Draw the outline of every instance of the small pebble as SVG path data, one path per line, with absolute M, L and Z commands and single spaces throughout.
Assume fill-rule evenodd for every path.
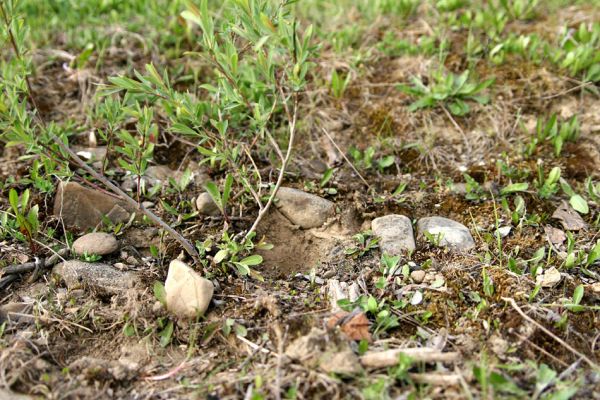
M 88 254 L 89 255 L 95 254 L 96 255 L 107 255 L 115 252 L 118 248 L 118 241 L 113 235 L 101 232 L 93 232 L 85 235 L 77 239 L 73 244 L 72 249 L 75 254 L 80 255 Z

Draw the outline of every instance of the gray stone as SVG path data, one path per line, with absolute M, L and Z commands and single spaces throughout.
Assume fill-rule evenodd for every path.
M 173 260 L 170 264 L 165 286 L 167 309 L 175 315 L 181 318 L 194 318 L 205 313 L 213 296 L 214 286 L 211 281 L 202 277 L 183 262 L 178 260 Z
M 280 187 L 276 196 L 277 200 L 276 205 L 280 212 L 294 224 L 299 226 L 304 229 L 308 229 L 322 226 L 334 212 L 334 203 L 320 197 L 296 189 L 284 187 Z
M 112 266 L 100 263 L 89 263 L 76 260 L 71 260 L 59 264 L 53 268 L 53 273 L 59 276 L 66 284 L 69 289 L 77 289 L 83 286 L 103 294 L 114 294 L 121 293 L 133 285 L 136 280 L 136 275 L 131 272 L 126 272 L 120 271 Z
M 460 251 L 465 251 L 474 248 L 475 244 L 468 228 L 462 224 L 452 220 L 442 217 L 435 216 L 431 217 L 421 218 L 417 224 L 417 229 L 419 236 L 424 236 L 425 232 L 435 236 L 441 234 L 440 245 L 449 247 L 449 248 Z
M 390 255 L 399 255 L 406 252 L 414 251 L 416 247 L 414 237 L 411 221 L 407 216 L 393 214 L 374 219 L 371 224 L 372 231 L 376 236 L 380 237 L 380 247 L 381 251 Z
M 213 200 L 209 193 L 205 192 L 200 194 L 196 200 L 196 207 L 199 213 L 205 215 L 212 216 L 216 216 L 220 215 L 220 211 L 217 205 Z
M 130 205 L 123 200 L 102 192 L 84 187 L 75 182 L 69 182 L 65 183 L 60 183 L 57 189 L 53 211 L 55 216 L 62 219 L 65 225 L 70 228 L 75 228 L 83 231 L 93 228 L 102 223 L 103 216 L 106 216 L 112 223 L 117 224 L 122 222 L 126 222 L 135 211 Z
M 77 239 L 73 244 L 72 249 L 74 253 L 78 255 L 91 254 L 101 255 L 101 256 L 110 254 L 118 250 L 119 246 L 116 238 L 111 234 L 100 232 L 93 232 L 85 235 Z

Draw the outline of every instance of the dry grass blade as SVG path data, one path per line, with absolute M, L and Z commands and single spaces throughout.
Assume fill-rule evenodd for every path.
M 403 348 L 380 351 L 375 351 L 369 352 L 359 358 L 361 363 L 365 368 L 383 368 L 397 365 L 399 356 L 403 354 L 409 357 L 415 362 L 454 362 L 460 360 L 460 354 L 457 352 L 445 352 L 432 348 Z

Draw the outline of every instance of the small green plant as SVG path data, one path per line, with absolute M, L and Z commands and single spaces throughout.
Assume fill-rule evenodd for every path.
M 556 51 L 553 57 L 554 62 L 558 64 L 560 68 L 567 70 L 572 76 L 582 79 L 583 82 L 600 82 L 600 23 L 595 22 L 591 24 L 581 23 L 578 29 L 573 31 L 568 27 L 565 26 L 560 38 L 560 49 Z M 589 90 L 595 90 L 592 85 Z
M 444 232 L 435 233 L 431 233 L 427 231 L 423 232 L 427 242 L 431 244 L 432 246 L 436 247 L 440 247 L 444 236 Z
M 261 264 L 263 260 L 262 256 L 256 254 L 245 256 L 255 250 L 270 250 L 273 246 L 267 243 L 262 240 L 255 244 L 253 240 L 255 233 L 253 233 L 240 243 L 229 236 L 228 231 L 225 231 L 218 245 L 219 251 L 213 256 L 213 263 L 220 266 L 226 274 L 231 267 L 241 276 L 251 276 L 259 280 L 263 280 L 262 276 L 258 272 L 251 268 Z
M 453 115 L 464 116 L 470 111 L 470 107 L 466 101 L 474 101 L 480 104 L 487 104 L 489 101 L 489 97 L 481 93 L 494 82 L 494 79 L 489 79 L 479 83 L 476 83 L 469 79 L 470 71 L 466 70 L 462 74 L 458 75 L 451 73 L 446 74 L 441 71 L 434 72 L 428 85 L 420 79 L 416 77 L 412 77 L 412 86 L 402 85 L 398 87 L 401 91 L 418 99 L 409 106 L 409 111 L 414 111 L 425 108 L 431 108 L 439 106 L 447 108 Z
M 557 115 L 553 114 L 545 123 L 542 118 L 538 118 L 536 126 L 536 132 L 531 141 L 526 147 L 525 154 L 529 157 L 533 155 L 538 146 L 548 140 L 554 146 L 554 153 L 556 157 L 560 156 L 565 142 L 575 142 L 579 136 L 580 132 L 580 126 L 576 116 L 573 117 L 566 121 L 559 121 Z
M 9 192 L 9 202 L 12 210 L 16 218 L 16 226 L 25 237 L 33 254 L 37 253 L 37 246 L 35 240 L 39 227 L 38 211 L 39 209 L 38 205 L 31 206 L 29 205 L 30 193 L 28 188 L 19 196 L 16 190 L 11 188 Z
M 351 77 L 350 73 L 346 74 L 344 79 L 335 69 L 332 73 L 330 86 L 332 94 L 336 99 L 341 99 L 343 96 L 350 81 Z
M 560 167 L 554 167 L 550 172 L 546 178 L 544 174 L 542 165 L 538 165 L 538 175 L 537 182 L 538 194 L 541 199 L 547 199 L 557 193 L 559 189 L 559 181 L 561 172 Z
M 366 232 L 361 232 L 354 235 L 353 238 L 358 246 L 349 248 L 345 250 L 346 255 L 349 255 L 355 257 L 361 257 L 372 250 L 379 247 L 378 242 L 379 242 L 379 238 L 373 236 L 372 231 L 364 231 Z
M 534 10 L 540 0 L 500 0 L 500 4 L 503 10 L 513 19 L 528 19 L 532 18 L 534 14 Z
M 101 258 L 102 260 L 102 256 L 97 254 L 88 254 L 86 251 L 81 257 L 84 261 L 92 263 L 100 260 Z
M 218 208 L 223 215 L 226 220 L 228 220 L 227 207 L 231 194 L 232 187 L 233 183 L 233 175 L 227 175 L 222 193 L 219 190 L 217 186 L 214 182 L 208 182 L 205 187 L 207 191 Z

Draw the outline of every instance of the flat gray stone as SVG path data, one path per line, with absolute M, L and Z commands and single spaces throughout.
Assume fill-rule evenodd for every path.
M 116 238 L 111 234 L 100 232 L 94 232 L 82 236 L 73 243 L 72 249 L 75 254 L 80 255 L 88 254 L 89 255 L 95 254 L 101 256 L 110 254 L 118 250 L 119 246 Z
M 61 278 L 66 284 L 69 289 L 77 289 L 83 287 L 89 288 L 102 294 L 115 294 L 120 293 L 132 286 L 135 282 L 137 277 L 134 273 L 121 271 L 109 265 L 100 263 L 89 263 L 76 260 L 71 260 L 59 264 L 53 268 L 53 273 Z
M 468 228 L 462 224 L 447 218 L 435 216 L 422 218 L 418 221 L 417 226 L 418 235 L 424 237 L 426 232 L 432 235 L 442 234 L 442 236 L 439 244 L 442 246 L 446 246 L 452 249 L 460 251 L 466 251 L 475 247 L 475 244 Z
M 403 253 L 414 251 L 416 247 L 411 220 L 407 216 L 392 214 L 377 218 L 372 221 L 371 226 L 374 235 L 378 236 L 380 239 L 379 245 L 382 252 L 391 255 L 399 255 Z
M 334 203 L 312 194 L 296 189 L 284 187 L 280 187 L 276 196 L 277 200 L 276 205 L 280 212 L 294 224 L 299 226 L 304 229 L 316 228 L 323 225 L 334 212 Z

